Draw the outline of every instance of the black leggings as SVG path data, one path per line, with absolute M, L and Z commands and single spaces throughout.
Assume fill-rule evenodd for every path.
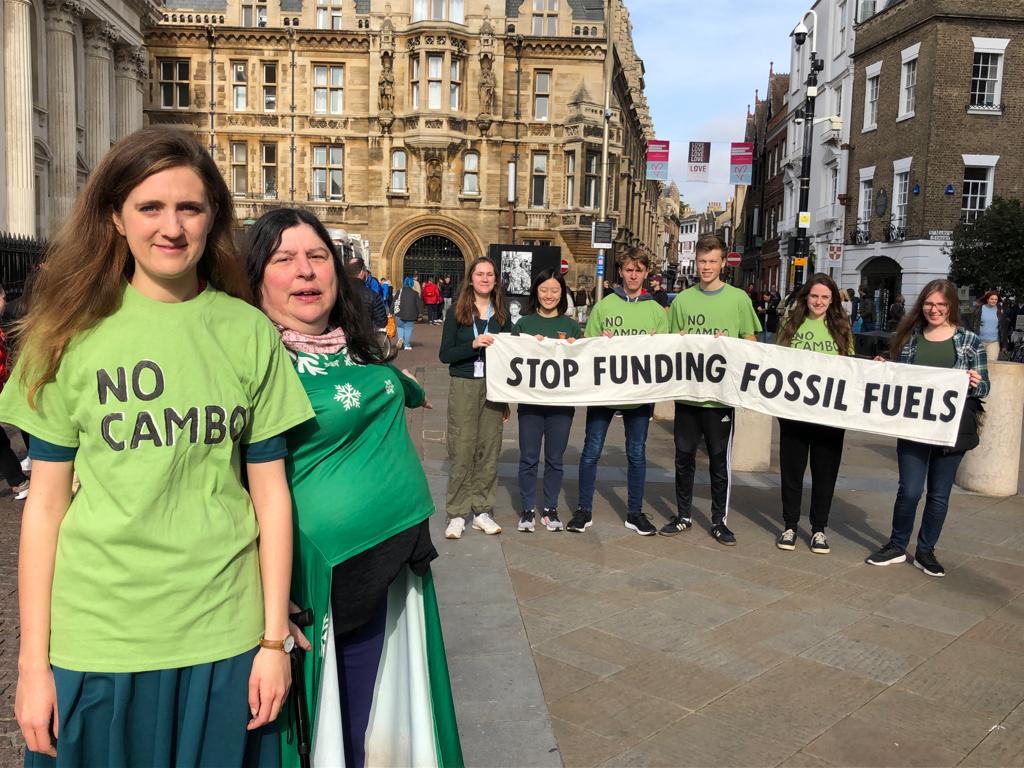
M 731 453 L 733 429 L 735 417 L 734 409 L 725 407 L 706 407 L 676 402 L 674 427 L 675 459 L 675 484 L 678 516 L 690 519 L 692 502 L 697 449 L 702 437 L 709 459 L 711 494 L 711 516 L 713 525 L 726 523 L 728 513 L 731 477 Z
M 0 474 L 12 488 L 23 483 L 27 479 L 21 469 L 20 461 L 11 447 L 9 438 L 5 430 L 0 425 Z
M 810 513 L 812 532 L 823 532 L 827 525 L 836 482 L 841 462 L 845 431 L 837 428 L 783 419 L 779 419 L 780 427 L 780 452 L 781 486 L 784 526 L 796 530 L 801 513 L 803 479 L 809 458 L 811 470 L 812 486 Z

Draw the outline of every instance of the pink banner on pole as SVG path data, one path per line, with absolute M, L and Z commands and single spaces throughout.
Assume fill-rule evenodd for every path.
M 731 143 L 730 161 L 730 185 L 750 185 L 752 178 L 752 168 L 754 147 L 753 143 L 747 142 L 735 143 Z
M 666 182 L 669 180 L 669 170 L 670 142 L 666 140 L 650 140 L 647 145 L 647 167 L 646 180 Z

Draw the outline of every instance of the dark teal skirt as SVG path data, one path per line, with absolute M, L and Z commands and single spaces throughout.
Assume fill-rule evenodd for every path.
M 29 768 L 180 768 L 199 766 L 214 768 L 275 768 L 280 765 L 280 739 L 270 727 L 251 733 L 245 729 L 251 717 L 248 706 L 248 682 L 255 650 L 221 661 L 183 668 L 136 673 L 101 673 L 79 672 L 53 667 L 60 723 L 56 759 L 26 750 L 25 765 Z

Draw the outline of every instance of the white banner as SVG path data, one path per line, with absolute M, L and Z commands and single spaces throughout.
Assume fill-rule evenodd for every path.
M 494 402 L 576 406 L 636 404 L 671 400 L 714 401 L 779 417 L 947 446 L 955 444 L 969 381 L 966 371 L 913 366 L 830 355 L 724 337 L 670 334 L 581 339 L 574 342 L 501 334 L 486 351 L 487 398 Z

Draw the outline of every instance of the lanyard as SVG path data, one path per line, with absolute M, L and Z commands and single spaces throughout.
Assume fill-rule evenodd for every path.
M 485 325 L 485 333 L 489 326 L 489 322 L 493 315 L 493 307 L 489 302 L 487 315 Z M 478 339 L 479 333 L 477 326 L 477 319 L 473 318 L 472 327 L 474 339 Z

